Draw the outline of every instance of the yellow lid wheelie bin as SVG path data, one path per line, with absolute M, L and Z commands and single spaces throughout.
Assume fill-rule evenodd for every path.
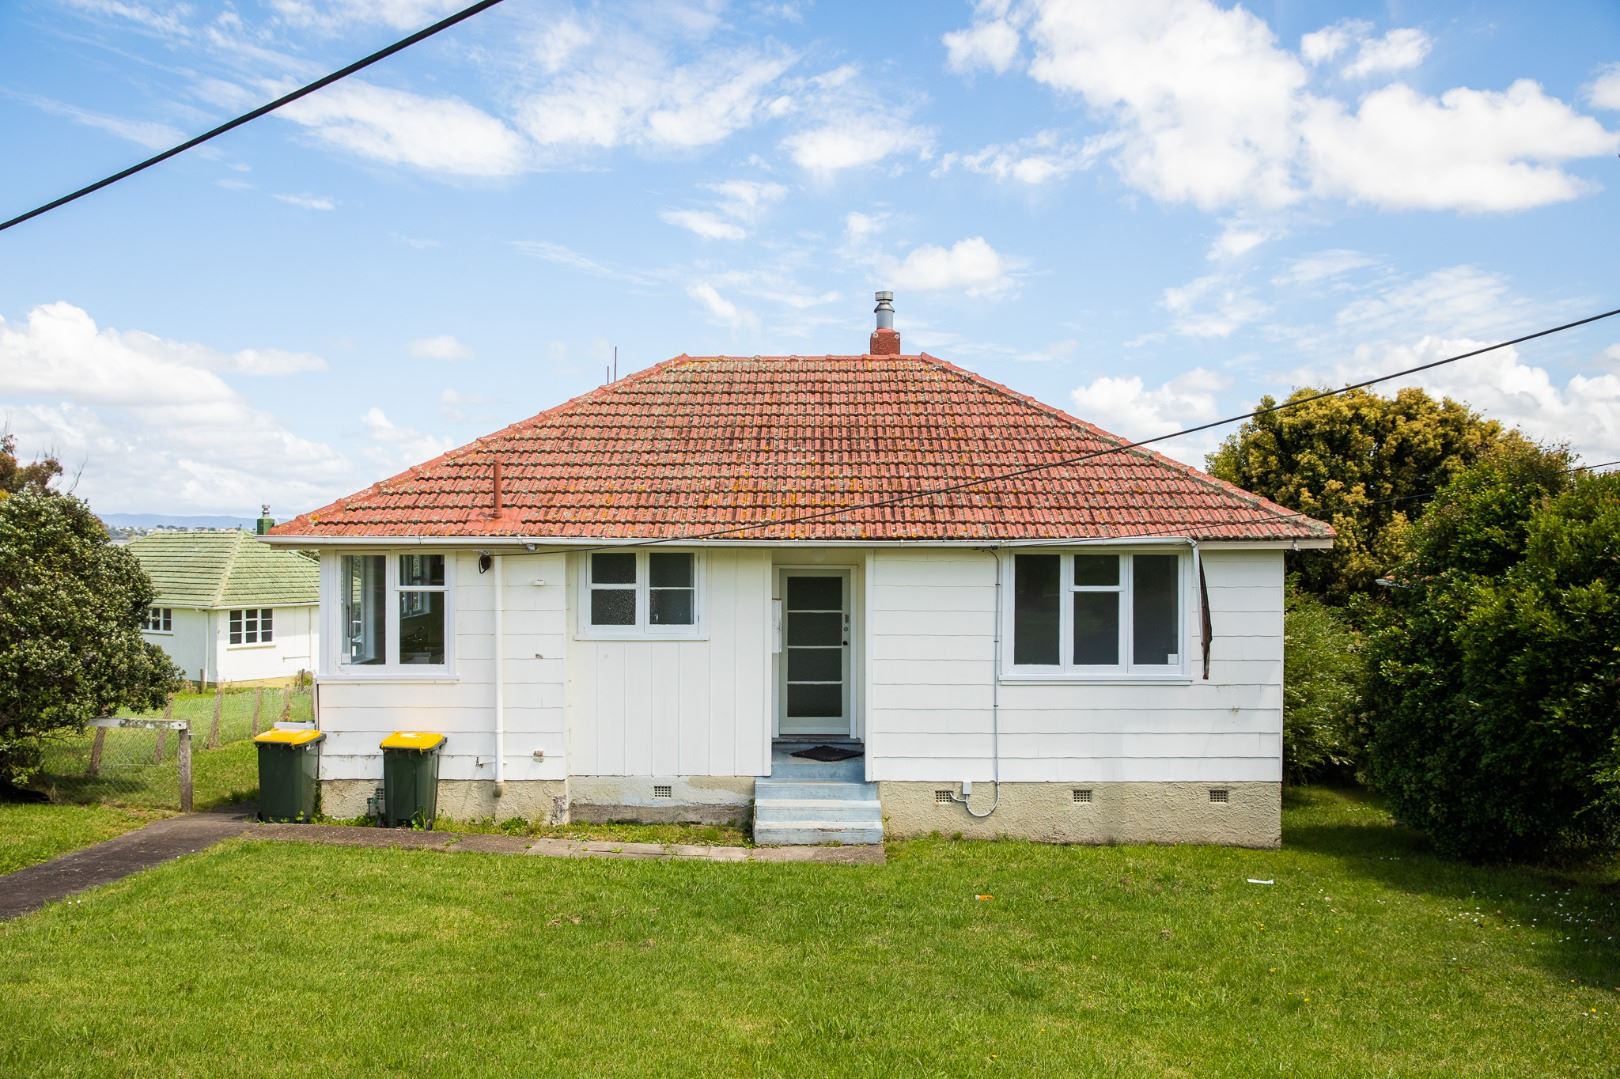
M 326 737 L 322 731 L 310 729 L 272 729 L 256 736 L 259 771 L 259 817 L 264 820 L 281 821 L 308 821 L 313 819 L 317 809 L 320 742 Z
M 396 731 L 381 741 L 384 769 L 384 826 L 413 826 L 431 830 L 436 811 L 439 754 L 446 737 L 441 733 Z

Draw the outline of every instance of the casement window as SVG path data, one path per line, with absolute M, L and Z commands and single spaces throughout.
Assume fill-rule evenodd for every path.
M 700 561 L 695 554 L 686 552 L 609 551 L 587 554 L 582 572 L 581 634 L 588 637 L 692 637 L 698 634 Z
M 144 631 L 155 633 L 172 633 L 172 608 L 165 608 L 153 607 L 148 609 L 142 627 Z
M 237 609 L 229 611 L 228 632 L 228 644 L 235 645 L 267 644 L 273 642 L 273 610 L 267 609 Z
M 1183 674 L 1186 559 L 1181 553 L 1088 551 L 1083 553 L 1034 553 L 1014 555 L 1011 560 L 1010 661 L 1008 673 L 1014 676 L 1175 676 Z
M 341 624 L 337 660 L 339 669 L 445 670 L 449 660 L 449 598 L 446 557 L 441 554 L 347 554 L 338 559 L 338 605 Z

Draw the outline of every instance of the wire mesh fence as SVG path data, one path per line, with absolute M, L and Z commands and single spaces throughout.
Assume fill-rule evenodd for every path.
M 46 748 L 41 772 L 32 784 L 54 801 L 88 803 L 94 802 L 162 809 L 185 809 L 252 797 L 257 792 L 256 760 L 250 738 L 278 722 L 308 722 L 314 719 L 313 691 L 307 687 L 259 687 L 176 694 L 165 709 L 152 713 L 120 715 L 101 720 L 81 734 L 51 742 Z M 181 750 L 189 738 L 189 756 Z

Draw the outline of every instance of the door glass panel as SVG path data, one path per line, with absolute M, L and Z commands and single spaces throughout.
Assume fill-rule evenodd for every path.
M 842 577 L 789 577 L 787 583 L 787 609 L 794 610 L 842 611 L 843 603 L 842 589 L 843 583 Z
M 799 645 L 826 646 L 841 645 L 843 641 L 843 617 L 841 613 L 808 613 L 800 611 L 789 611 L 787 617 L 787 645 Z
M 1171 663 L 1170 656 L 1179 652 L 1177 625 L 1179 620 L 1178 555 L 1138 555 L 1133 558 L 1133 664 L 1164 665 Z
M 1019 555 L 1015 559 L 1014 612 L 1014 665 L 1057 665 L 1060 661 L 1060 557 L 1055 555 Z
M 598 626 L 633 626 L 635 622 L 635 591 L 631 589 L 592 589 L 591 594 L 591 624 Z
M 1074 592 L 1073 596 L 1074 604 L 1074 617 L 1073 662 L 1078 665 L 1114 665 L 1118 664 L 1119 592 Z
M 790 717 L 825 718 L 840 717 L 843 713 L 842 701 L 843 688 L 841 683 L 789 683 L 787 687 L 787 712 Z
M 788 680 L 793 681 L 804 681 L 841 682 L 843 677 L 842 648 L 802 648 L 793 648 L 788 651 Z
M 444 592 L 405 592 L 400 594 L 400 663 L 414 665 L 442 665 L 445 661 L 445 619 Z

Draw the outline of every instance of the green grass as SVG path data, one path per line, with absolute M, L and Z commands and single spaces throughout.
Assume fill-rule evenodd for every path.
M 925 840 L 893 844 L 886 867 L 574 860 L 234 841 L 0 928 L 0 1074 L 661 1074 L 734 1073 L 1235 1075 L 1613 1075 L 1620 1056 L 1620 957 L 1615 873 L 1476 868 L 1442 862 L 1359 798 L 1316 790 L 1291 802 L 1283 851 L 1139 847 L 1083 848 Z
M 98 805 L 19 804 L 0 802 L 0 874 L 7 873 L 116 836 L 140 826 L 163 814 Z
M 747 830 L 736 825 L 654 824 L 624 822 L 547 824 L 516 818 L 498 822 L 491 818 L 456 820 L 440 816 L 434 823 L 437 831 L 553 838 L 586 841 L 602 841 L 713 846 L 742 846 L 752 844 Z

